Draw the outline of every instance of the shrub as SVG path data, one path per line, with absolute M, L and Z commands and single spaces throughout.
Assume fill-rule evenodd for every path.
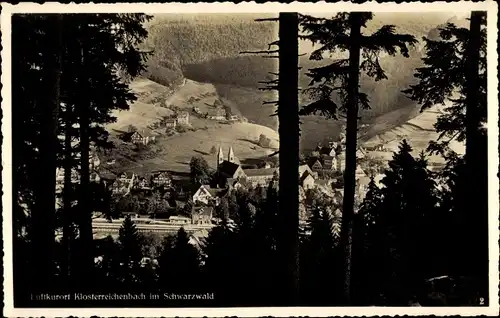
M 185 127 L 183 126 L 177 125 L 175 129 L 176 129 L 177 132 L 181 133 L 185 133 L 187 131 Z

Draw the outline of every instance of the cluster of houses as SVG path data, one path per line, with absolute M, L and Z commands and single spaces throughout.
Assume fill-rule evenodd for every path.
M 114 180 L 105 179 L 104 182 L 106 186 L 109 186 L 113 194 L 118 195 L 122 195 L 124 196 L 128 194 L 134 189 L 146 191 L 157 189 L 168 189 L 172 187 L 172 179 L 170 174 L 166 171 L 156 171 L 151 173 L 146 176 L 141 176 L 136 174 L 132 172 L 123 172 L 118 175 Z
M 235 121 L 239 120 L 239 116 L 233 115 L 227 112 L 226 108 L 224 106 L 219 100 L 215 100 L 213 104 L 210 109 L 206 113 L 202 113 L 199 107 L 193 107 L 193 111 L 200 116 L 210 120 L 227 121 Z
M 255 188 L 260 186 L 267 187 L 271 181 L 275 181 L 279 180 L 279 170 L 267 164 L 259 168 L 246 169 L 240 163 L 238 159 L 234 154 L 233 148 L 231 146 L 226 159 L 222 150 L 220 147 L 217 156 L 216 184 L 214 188 L 210 185 L 201 185 L 197 191 L 193 194 L 193 203 L 211 206 L 217 206 L 224 197 L 233 190 Z M 332 189 L 329 180 L 322 179 L 318 173 L 318 171 L 314 171 L 308 164 L 303 164 L 299 166 L 298 176 L 299 178 L 299 193 L 301 202 L 305 197 L 305 191 L 316 188 L 327 194 L 332 194 Z M 275 187 L 279 184 L 276 182 Z
M 175 129 L 178 125 L 185 126 L 189 125 L 189 113 L 186 111 L 179 111 L 174 117 L 165 119 L 163 122 L 163 126 L 168 130 L 170 130 Z
M 318 145 L 313 154 L 308 158 L 307 163 L 311 168 L 314 172 L 332 171 L 343 172 L 345 169 L 345 149 L 342 143 L 333 142 L 329 142 L 328 146 Z M 366 151 L 363 147 L 358 147 L 356 154 L 356 159 L 364 159 L 366 156 Z
M 100 166 L 101 162 L 97 153 L 93 148 L 89 153 L 89 171 L 90 173 L 89 178 L 91 182 L 99 183 L 101 180 L 98 170 Z M 56 193 L 61 193 L 64 187 L 64 183 L 65 169 L 61 167 L 56 169 Z M 71 183 L 80 183 L 80 175 L 75 167 L 71 171 Z M 78 153 L 77 158 L 78 160 L 79 155 Z
M 221 200 L 234 190 L 254 188 L 261 186 L 266 188 L 271 182 L 279 180 L 279 169 L 266 163 L 259 168 L 245 168 L 235 155 L 233 148 L 230 146 L 226 158 L 220 146 L 216 156 L 217 164 L 214 182 L 210 185 L 201 185 L 194 192 L 191 197 L 193 203 L 191 217 L 177 216 L 170 216 L 168 222 L 179 224 L 211 224 L 214 214 L 214 208 L 220 204 Z M 125 196 L 134 191 L 145 191 L 162 190 L 167 193 L 175 190 L 177 198 L 182 197 L 182 201 L 188 201 L 189 197 L 185 192 L 181 197 L 178 192 L 183 190 L 174 189 L 172 175 L 167 171 L 157 171 L 144 175 L 139 175 L 132 172 L 123 172 L 117 175 L 107 176 L 105 168 L 99 170 L 100 162 L 96 152 L 91 152 L 90 159 L 91 182 L 102 183 L 110 189 L 114 195 Z M 332 176 L 326 176 L 321 172 L 330 171 L 343 172 L 345 165 L 344 152 L 341 145 L 330 143 L 327 147 L 319 146 L 315 151 L 315 155 L 311 156 L 305 163 L 300 165 L 298 173 L 300 187 L 299 191 L 300 201 L 304 201 L 307 190 L 315 189 L 334 197 L 339 190 L 332 189 Z M 370 179 L 358 165 L 356 172 L 358 194 L 361 198 L 365 191 Z M 61 168 L 57 170 L 57 183 L 60 189 L 64 181 L 64 172 Z M 79 176 L 76 171 L 72 171 L 73 182 L 79 182 Z M 363 158 L 365 154 L 364 150 L 360 148 L 357 154 L 358 158 Z M 274 185 L 278 187 L 278 181 Z
M 132 131 L 127 132 L 122 134 L 121 138 L 125 141 L 129 141 L 134 144 L 138 144 L 147 145 L 156 141 L 156 138 L 159 134 L 148 128 L 143 128 L 139 130 L 131 129 Z M 176 129 L 177 125 L 185 126 L 189 125 L 189 113 L 186 111 L 181 111 L 171 118 L 167 118 L 161 121 L 160 127 L 165 128 L 166 132 Z
M 166 171 L 156 171 L 145 176 L 136 174 L 131 172 L 121 172 L 110 186 L 113 193 L 119 195 L 126 196 L 132 191 L 140 191 L 163 190 L 167 190 L 166 194 L 169 194 L 168 190 L 174 190 L 174 186 L 172 181 L 172 177 L 170 173 Z M 210 202 L 206 201 L 207 205 L 205 206 L 196 205 L 192 207 L 191 217 L 173 215 L 168 218 L 169 223 L 181 225 L 185 224 L 204 225 L 211 224 L 214 212 L 213 206 L 210 206 Z M 182 199 L 187 199 L 182 189 L 175 189 L 177 198 Z

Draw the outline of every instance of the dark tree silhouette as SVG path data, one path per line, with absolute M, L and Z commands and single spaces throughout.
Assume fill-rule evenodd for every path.
M 376 213 L 371 216 L 372 222 L 371 240 L 375 243 L 371 248 L 375 254 L 374 267 L 382 271 L 376 274 L 383 278 L 384 286 L 382 292 L 388 304 L 397 305 L 407 305 L 411 298 L 418 295 L 418 287 L 424 283 L 424 279 L 431 277 L 436 273 L 436 254 L 440 246 L 433 225 L 433 221 L 437 220 L 437 193 L 435 183 L 427 169 L 427 163 L 423 157 L 416 159 L 411 155 L 412 148 L 404 139 L 390 163 L 382 182 L 384 186 L 381 190 L 382 202 L 379 208 L 371 211 Z
M 279 98 L 277 111 L 279 122 L 280 148 L 279 157 L 287 159 L 280 162 L 279 197 L 279 218 L 282 224 L 278 229 L 279 236 L 277 247 L 285 276 L 283 283 L 285 302 L 289 304 L 297 304 L 299 295 L 299 275 L 298 206 L 299 195 L 298 190 L 299 140 L 298 73 L 298 25 L 299 21 L 297 13 L 280 13 L 279 18 L 279 71 L 278 90 Z
M 134 288 L 140 281 L 140 264 L 142 257 L 141 237 L 134 223 L 128 215 L 123 222 L 122 226 L 119 231 L 119 236 L 118 240 L 120 248 L 120 254 L 119 256 L 121 265 L 120 278 L 126 288 Z
M 372 176 L 366 193 L 355 220 L 355 227 L 353 241 L 353 296 L 356 300 L 356 305 L 374 305 L 380 300 L 376 298 L 379 287 L 384 284 L 384 278 L 378 274 L 384 271 L 384 265 L 376 259 L 383 254 L 384 248 L 384 227 L 381 225 L 382 193 Z
M 256 21 L 279 21 L 279 40 L 269 44 L 269 50 L 256 52 L 243 52 L 243 53 L 266 54 L 265 58 L 279 58 L 278 73 L 270 72 L 276 79 L 260 82 L 266 85 L 260 90 L 278 90 L 278 101 L 265 101 L 264 104 L 277 106 L 276 112 L 279 122 L 280 146 L 279 151 L 270 156 L 274 156 L 279 153 L 280 158 L 287 158 L 286 161 L 280 162 L 279 171 L 279 201 L 280 221 L 282 225 L 277 229 L 278 235 L 277 247 L 279 255 L 280 266 L 285 269 L 280 284 L 284 290 L 279 294 L 285 304 L 296 304 L 299 299 L 299 239 L 298 232 L 299 214 L 298 190 L 299 182 L 297 175 L 299 163 L 299 139 L 300 135 L 298 99 L 299 95 L 298 80 L 298 47 L 299 13 L 280 13 L 278 18 L 260 19 Z M 271 46 L 277 46 L 278 49 L 271 50 Z
M 465 166 L 454 169 L 458 174 L 451 195 L 457 199 L 453 209 L 460 227 L 468 232 L 471 236 L 458 235 L 457 244 L 461 246 L 462 260 L 457 259 L 455 263 L 463 265 L 457 274 L 477 277 L 480 285 L 480 295 L 487 295 L 488 285 L 488 255 L 487 216 L 488 212 L 487 199 L 487 132 L 483 126 L 487 117 L 486 33 L 486 12 L 472 11 L 470 19 L 470 29 L 462 28 L 449 24 L 439 29 L 439 38 L 434 40 L 426 38 L 426 55 L 423 59 L 425 66 L 417 69 L 416 76 L 420 81 L 405 92 L 421 104 L 423 110 L 435 104 L 443 104 L 449 99 L 453 105 L 444 109 L 444 113 L 439 117 L 435 127 L 440 134 L 440 140 L 430 143 L 429 151 L 442 154 L 448 160 L 448 166 L 461 163 L 449 147 L 450 140 L 465 141 Z M 466 259 L 476 259 L 475 263 L 467 262 Z M 476 200 L 470 200 L 471 195 Z
M 52 47 L 45 59 L 46 63 L 44 68 L 45 74 L 48 78 L 46 82 L 46 93 L 45 98 L 40 98 L 44 109 L 41 113 L 41 122 L 39 154 L 39 165 L 45 168 L 41 170 L 39 176 L 36 201 L 36 209 L 33 215 L 33 234 L 34 251 L 46 251 L 46 254 L 37 259 L 37 264 L 41 273 L 45 278 L 38 287 L 45 288 L 49 286 L 43 285 L 49 281 L 53 274 L 53 257 L 51 254 L 54 248 L 55 213 L 55 180 L 57 139 L 59 109 L 60 103 L 60 87 L 62 47 L 62 15 L 52 15 L 46 18 L 48 29 L 46 30 L 48 45 Z
M 305 115 L 319 113 L 329 118 L 337 118 L 337 110 L 344 111 L 346 115 L 346 166 L 344 174 L 344 194 L 342 228 L 342 239 L 344 248 L 345 274 L 344 286 L 345 290 L 344 296 L 346 304 L 350 302 L 350 296 L 352 233 L 354 216 L 357 133 L 358 110 L 360 106 L 364 108 L 369 108 L 369 101 L 367 95 L 359 92 L 359 81 L 360 71 L 364 71 L 368 76 L 379 80 L 387 78 L 379 63 L 379 55 L 381 51 L 393 56 L 399 51 L 403 56 L 408 57 L 408 46 L 417 43 L 413 36 L 406 34 L 395 34 L 395 26 L 389 25 L 382 26 L 379 30 L 368 36 L 362 35 L 361 28 L 365 27 L 366 22 L 373 18 L 373 14 L 369 12 L 353 12 L 349 13 L 340 13 L 332 19 L 316 18 L 304 15 L 301 20 L 301 26 L 306 34 L 300 37 L 315 43 L 320 44 L 320 48 L 311 53 L 310 59 L 321 60 L 324 53 L 333 53 L 337 51 L 349 53 L 349 59 L 340 59 L 326 66 L 312 69 L 308 75 L 312 78 L 311 85 L 321 83 L 317 86 L 309 89 L 309 93 L 316 100 L 301 110 L 301 114 Z M 338 105 L 332 99 L 332 94 L 337 94 L 342 104 Z
M 308 204 L 310 212 L 310 216 L 307 221 L 306 231 L 310 231 L 310 235 L 305 238 L 301 248 L 301 291 L 302 301 L 309 305 L 316 305 L 321 306 L 338 304 L 342 291 L 342 263 L 339 257 L 339 240 L 338 233 L 334 228 L 334 218 L 332 209 L 338 208 L 320 195 L 316 195 Z
M 80 139 L 80 192 L 82 196 L 79 201 L 80 211 L 79 216 L 80 236 L 82 243 L 81 270 L 85 273 L 91 269 L 93 265 L 91 211 L 87 199 L 90 193 L 89 182 L 89 160 L 90 142 L 95 140 L 99 143 L 105 140 L 107 135 L 101 125 L 114 120 L 110 114 L 112 109 L 128 109 L 128 102 L 135 100 L 135 96 L 129 92 L 128 86 L 120 80 L 118 73 L 122 72 L 133 77 L 138 75 L 144 68 L 143 59 L 147 55 L 137 49 L 137 44 L 145 38 L 147 34 L 142 23 L 150 18 L 143 14 L 107 14 L 103 15 L 89 14 L 76 15 L 75 37 L 77 34 L 77 44 L 76 55 L 80 60 L 82 66 L 79 70 L 79 99 L 75 106 L 79 117 Z
M 184 228 L 180 228 L 175 239 L 167 238 L 164 242 L 163 249 L 159 261 L 160 271 L 159 275 L 162 289 L 174 292 L 193 292 L 198 286 L 200 278 L 200 255 L 194 246 L 189 243 L 189 238 Z
M 193 156 L 190 162 L 190 171 L 192 183 L 197 185 L 210 183 L 212 175 L 212 172 L 208 164 L 204 158 L 200 156 Z
M 110 114 L 112 109 L 127 109 L 129 101 L 135 98 L 117 75 L 120 68 L 136 76 L 142 69 L 143 54 L 134 48 L 147 34 L 142 24 L 147 17 L 141 14 L 85 14 L 63 15 L 44 15 L 17 15 L 14 19 L 14 43 L 30 43 L 29 50 L 24 46 L 13 46 L 15 56 L 13 64 L 15 75 L 13 79 L 16 88 L 13 93 L 16 106 L 14 111 L 15 133 L 23 141 L 14 149 L 15 170 L 19 177 L 16 190 L 16 202 L 27 218 L 16 212 L 16 219 L 27 221 L 25 226 L 33 248 L 33 265 L 40 269 L 34 272 L 33 285 L 41 285 L 56 289 L 57 281 L 49 284 L 55 259 L 53 252 L 55 224 L 55 170 L 57 166 L 65 168 L 63 199 L 63 236 L 61 268 L 65 277 L 69 272 L 71 263 L 87 271 L 94 266 L 93 243 L 91 224 L 91 190 L 89 186 L 88 151 L 91 142 L 98 146 L 108 145 L 103 124 L 115 120 Z M 74 237 L 71 224 L 74 220 L 79 226 L 80 247 L 74 249 L 69 246 L 69 237 Z M 71 171 L 79 171 L 81 183 L 74 192 L 71 180 Z M 79 199 L 80 212 L 77 219 L 73 219 L 72 201 Z M 70 261 L 70 253 L 80 260 Z M 87 54 L 87 59 L 82 61 L 82 53 Z M 76 155 L 80 156 L 79 164 L 75 159 Z M 75 194 L 82 194 L 81 198 L 75 198 Z

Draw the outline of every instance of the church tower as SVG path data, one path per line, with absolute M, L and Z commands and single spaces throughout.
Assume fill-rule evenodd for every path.
M 232 163 L 236 163 L 235 162 L 234 152 L 232 147 L 230 147 L 228 155 L 228 161 Z
M 218 166 L 223 163 L 224 159 L 224 155 L 221 147 L 219 147 L 219 150 L 217 156 L 217 166 Z

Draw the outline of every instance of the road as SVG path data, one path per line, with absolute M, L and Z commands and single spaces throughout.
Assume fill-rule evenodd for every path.
M 192 234 L 204 232 L 207 232 L 212 229 L 215 225 L 211 224 L 207 225 L 199 225 L 187 224 L 183 225 L 179 224 L 135 224 L 139 232 L 149 232 L 171 234 L 175 234 L 182 226 L 188 234 Z M 92 225 L 94 234 L 103 233 L 118 233 L 121 227 L 121 223 L 95 222 L 94 221 Z

